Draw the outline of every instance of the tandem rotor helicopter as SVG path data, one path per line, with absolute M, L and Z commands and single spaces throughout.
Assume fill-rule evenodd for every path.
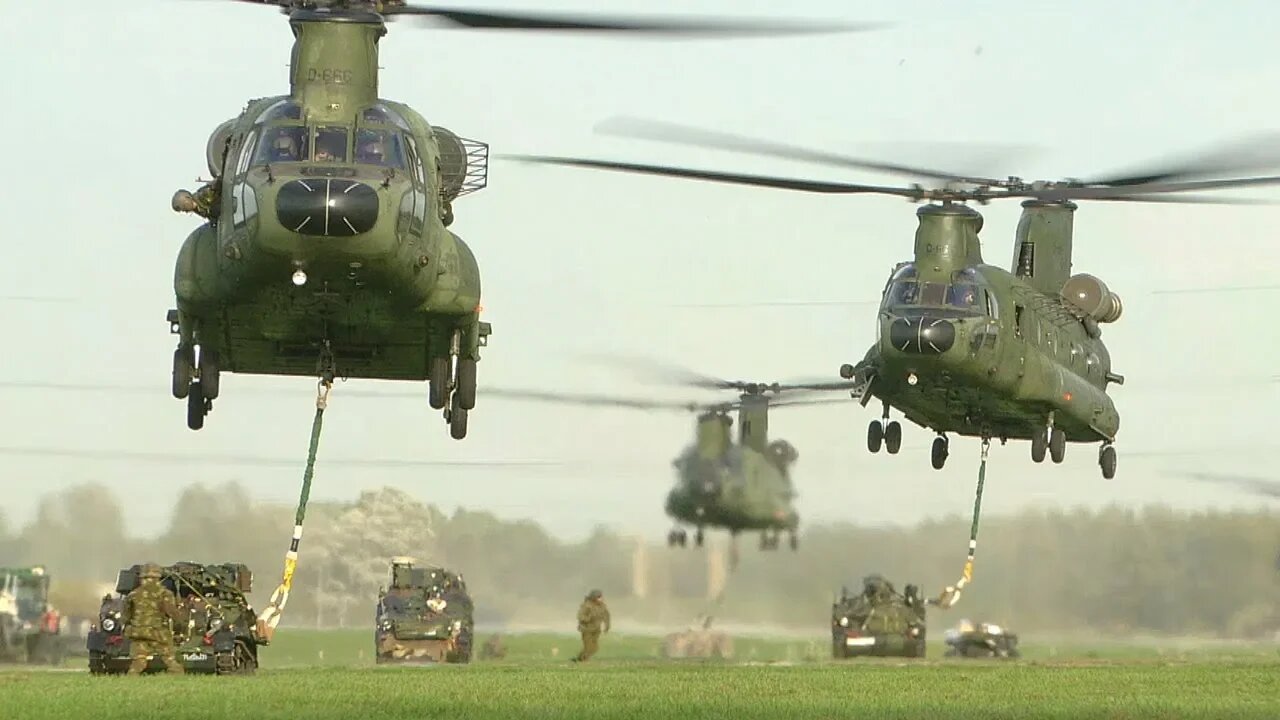
M 928 203 L 918 208 L 913 258 L 897 264 L 884 287 L 878 313 L 878 338 L 860 362 L 841 365 L 839 376 L 860 383 L 851 393 L 864 407 L 875 397 L 883 405 L 883 416 L 868 427 L 868 450 L 898 453 L 902 439 L 902 426 L 890 418 L 890 408 L 936 434 L 931 453 L 932 468 L 942 469 L 950 452 L 947 433 L 980 438 L 985 448 L 993 438 L 1030 440 L 1032 460 L 1063 462 L 1067 443 L 1100 443 L 1098 463 L 1105 479 L 1115 476 L 1119 414 L 1107 389 L 1125 379 L 1114 371 L 1100 325 L 1117 321 L 1123 312 L 1119 296 L 1092 274 L 1071 274 L 1075 200 L 1255 204 L 1259 201 L 1203 196 L 1169 196 L 1181 192 L 1280 184 L 1280 176 L 1197 179 L 1280 164 L 1255 155 L 1256 145 L 1202 156 L 1195 160 L 1134 174 L 1086 181 L 1026 181 L 1017 177 L 997 179 L 880 162 L 662 122 L 625 118 L 601 124 L 602 133 L 940 180 L 943 188 L 891 187 L 719 172 L 658 165 L 534 155 L 508 155 L 513 160 L 830 194 L 885 194 Z M 1023 199 L 1009 271 L 986 263 L 981 253 L 982 215 L 965 202 L 984 204 L 1003 197 Z
M 667 373 L 683 386 L 714 390 L 735 390 L 740 393 L 737 401 L 714 403 L 682 402 L 588 394 L 571 394 L 527 390 L 486 388 L 485 396 L 521 400 L 653 410 L 675 410 L 696 413 L 694 441 L 673 460 L 677 478 L 665 501 L 665 512 L 678 524 L 667 536 L 668 546 L 688 546 L 688 532 L 681 525 L 694 527 L 694 546 L 703 546 L 705 528 L 726 529 L 734 540 L 743 531 L 760 531 L 760 550 L 777 550 L 785 530 L 791 550 L 797 550 L 799 517 L 794 505 L 795 492 L 790 471 L 799 454 L 787 440 L 768 438 L 768 415 L 771 408 L 848 402 L 844 399 L 813 397 L 825 391 L 848 391 L 856 385 L 851 381 L 764 383 L 724 380 L 682 370 Z M 731 436 L 732 411 L 737 411 L 737 440 Z
M 477 363 L 492 327 L 481 319 L 481 284 L 478 260 L 465 242 L 448 229 L 454 218 L 453 201 L 487 186 L 488 145 L 430 124 L 410 106 L 378 96 L 379 39 L 387 33 L 387 20 L 430 17 L 470 29 L 633 32 L 662 35 L 735 34 L 775 35 L 863 30 L 879 26 L 598 18 L 470 11 L 411 5 L 401 0 L 236 0 L 275 7 L 288 16 L 293 35 L 289 94 L 251 100 L 241 113 L 217 126 L 206 143 L 207 165 L 214 178 L 194 193 L 180 189 L 171 200 L 174 211 L 196 213 L 207 221 L 188 236 L 177 257 L 175 272 L 176 305 L 167 315 L 171 333 L 180 336 L 173 356 L 172 395 L 187 402 L 187 427 L 198 431 L 219 395 L 221 372 L 287 376 L 317 375 L 328 384 L 336 377 L 429 381 L 429 406 L 441 410 L 455 440 L 466 437 L 468 412 L 476 405 Z

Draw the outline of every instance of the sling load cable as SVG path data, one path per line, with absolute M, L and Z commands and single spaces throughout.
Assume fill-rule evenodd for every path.
M 267 607 L 259 618 L 257 624 L 259 634 L 269 642 L 272 638 L 287 603 L 297 562 L 298 552 L 309 494 L 322 424 L 322 418 L 333 382 L 333 373 L 325 371 L 319 381 L 315 415 L 311 432 L 309 449 L 290 547 L 286 554 L 282 582 L 273 593 Z
M 928 604 L 937 605 L 945 609 L 952 607 L 960 598 L 962 590 L 972 579 L 974 561 L 979 523 L 981 503 L 990 442 L 989 438 L 982 439 L 980 469 L 979 469 L 968 554 L 960 580 L 954 586 L 947 586 L 938 598 L 928 600 Z

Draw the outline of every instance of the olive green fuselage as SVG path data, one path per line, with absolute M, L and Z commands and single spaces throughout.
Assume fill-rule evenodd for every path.
M 965 207 L 930 206 L 922 209 L 914 262 L 902 264 L 887 284 L 877 319 L 878 339 L 856 369 L 872 377 L 868 393 L 902 412 L 910 421 L 942 433 L 1001 439 L 1030 439 L 1050 422 L 1072 442 L 1114 441 L 1119 428 L 1119 415 L 1105 388 L 1118 377 L 1111 374 L 1111 360 L 1096 324 L 1058 295 L 1035 286 L 1035 275 L 1023 276 L 982 262 L 977 237 L 982 218 Z M 1049 282 L 1065 280 L 1070 260 Z M 1058 208 L 1029 208 L 1026 214 L 1056 212 Z M 1046 257 L 1051 244 L 1042 237 L 1040 249 Z M 1069 254 L 1069 227 L 1065 242 Z
M 734 532 L 745 530 L 796 530 L 800 521 L 792 503 L 791 481 L 787 469 L 751 448 L 732 446 L 719 457 L 709 458 L 700 456 L 696 448 L 690 448 L 676 460 L 679 475 L 677 483 L 668 494 L 665 507 L 667 514 L 675 520 L 692 525 L 724 528 Z

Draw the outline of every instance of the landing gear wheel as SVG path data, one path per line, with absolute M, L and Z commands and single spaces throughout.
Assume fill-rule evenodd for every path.
M 1048 447 L 1047 428 L 1041 428 L 1034 433 L 1031 440 L 1031 456 L 1034 463 L 1041 463 L 1045 458 Z
M 193 380 L 193 354 L 190 347 L 184 348 L 180 347 L 174 350 L 172 378 L 172 394 L 175 399 L 184 399 L 188 397 L 190 386 Z
M 884 430 L 880 420 L 872 420 L 868 427 L 867 444 L 869 451 L 874 454 L 879 452 L 884 436 Z
M 1106 479 L 1111 479 L 1115 477 L 1117 460 L 1117 455 L 1113 446 L 1107 445 L 1102 448 L 1099 459 L 1099 464 L 1102 470 L 1103 477 Z
M 700 526 L 695 533 L 695 546 L 700 548 L 703 547 L 704 541 L 704 535 L 703 530 Z
M 798 550 L 799 541 L 798 536 L 794 531 L 789 534 L 789 544 L 790 548 L 793 552 Z
M 198 380 L 190 384 L 187 399 L 187 423 L 190 430 L 200 430 L 203 426 L 207 411 L 206 400 L 204 396 L 202 383 Z
M 446 356 L 433 358 L 430 365 L 429 388 L 429 404 L 434 409 L 442 409 L 446 407 L 448 400 L 451 369 L 450 358 Z
M 459 406 L 459 398 L 455 395 L 452 402 L 449 413 L 449 425 L 451 437 L 456 440 L 461 440 L 465 438 L 467 434 L 468 410 Z
M 1065 456 L 1066 442 L 1065 433 L 1061 428 L 1054 427 L 1050 434 L 1048 446 L 1052 462 L 1056 464 L 1063 462 Z
M 457 364 L 457 372 L 456 393 L 460 400 L 461 407 L 467 410 L 474 408 L 476 403 L 476 386 L 477 364 L 475 359 L 459 357 Z
M 201 346 L 199 364 L 200 378 L 205 398 L 209 400 L 217 399 L 219 393 L 220 377 L 220 361 L 218 350 L 206 350 Z
M 934 439 L 931 450 L 931 459 L 932 467 L 937 470 L 941 470 L 944 466 L 949 454 L 949 441 L 944 437 L 940 436 Z
M 891 421 L 886 427 L 884 431 L 884 440 L 885 448 L 889 454 L 897 454 L 901 446 L 902 438 L 902 429 L 900 424 L 896 421 Z

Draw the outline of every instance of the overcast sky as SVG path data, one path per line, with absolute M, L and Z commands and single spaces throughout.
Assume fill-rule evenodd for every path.
M 509 1 L 492 7 L 804 17 L 893 22 L 887 32 L 811 38 L 671 41 L 426 29 L 397 21 L 382 42 L 381 96 L 410 103 L 433 123 L 491 144 L 494 153 L 571 154 L 854 181 L 904 180 L 607 137 L 593 133 L 594 124 L 616 114 L 666 119 L 880 159 L 1035 178 L 1077 177 L 1113 170 L 1270 130 L 1280 114 L 1280 56 L 1273 51 L 1280 4 L 1269 2 L 1131 4 L 1110 2 L 734 2 Z M 495 329 L 479 367 L 480 397 L 466 441 L 455 442 L 421 386 L 400 383 L 405 399 L 356 398 L 349 391 L 385 385 L 355 381 L 334 388 L 312 497 L 348 499 L 363 489 L 393 484 L 450 510 L 458 505 L 538 520 L 565 536 L 579 536 L 597 522 L 658 537 L 668 527 L 661 502 L 672 481 L 671 459 L 692 436 L 692 417 L 518 403 L 484 397 L 484 384 L 683 397 L 684 393 L 581 360 L 590 353 L 644 354 L 719 375 L 763 380 L 834 376 L 839 364 L 860 359 L 874 338 L 871 306 L 678 309 L 677 303 L 875 301 L 894 262 L 910 259 L 915 207 L 889 197 L 830 197 L 493 161 L 488 189 L 457 202 L 454 229 L 470 243 L 482 264 L 485 316 Z M 198 218 L 169 210 L 170 195 L 206 173 L 204 150 L 209 133 L 253 98 L 288 92 L 289 26 L 275 10 L 239 3 L 138 0 L 50 12 L 40 3 L 0 3 L 0 51 L 6 59 L 0 132 L 7 140 L 0 295 L 62 299 L 0 301 L 0 382 L 150 385 L 150 392 L 76 392 L 0 387 L 2 508 L 10 522 L 25 522 L 41 494 L 88 480 L 108 482 L 130 501 L 133 531 L 158 532 L 180 488 L 192 482 L 244 481 L 261 499 L 295 499 L 313 413 L 311 380 L 225 376 L 218 405 L 200 433 L 185 428 L 185 404 L 169 395 L 173 260 Z M 1070 445 L 1064 465 L 1032 465 L 1025 441 L 993 449 L 985 511 L 1034 506 L 1168 503 L 1181 507 L 1252 507 L 1256 497 L 1178 477 L 1184 469 L 1268 475 L 1279 399 L 1277 291 L 1159 295 L 1166 290 L 1278 284 L 1280 208 L 1083 203 L 1076 217 L 1075 271 L 1096 273 L 1124 298 L 1125 315 L 1103 332 L 1125 386 L 1111 389 L 1122 413 L 1117 478 L 1101 479 L 1095 446 Z M 907 522 L 971 509 L 978 441 L 955 440 L 944 472 L 928 465 L 929 432 L 909 424 L 899 456 L 867 453 L 864 428 L 879 411 L 850 404 L 775 411 L 770 431 L 797 446 L 801 521 Z M 1008 268 L 1019 207 L 1008 203 L 985 206 L 984 255 L 990 263 Z M 550 467 L 356 466 L 336 460 L 551 461 Z M 32 449 L 166 453 L 189 458 L 186 463 L 30 455 Z M 259 456 L 285 460 L 280 466 L 209 461 Z M 994 145 L 1032 150 L 983 152 Z

